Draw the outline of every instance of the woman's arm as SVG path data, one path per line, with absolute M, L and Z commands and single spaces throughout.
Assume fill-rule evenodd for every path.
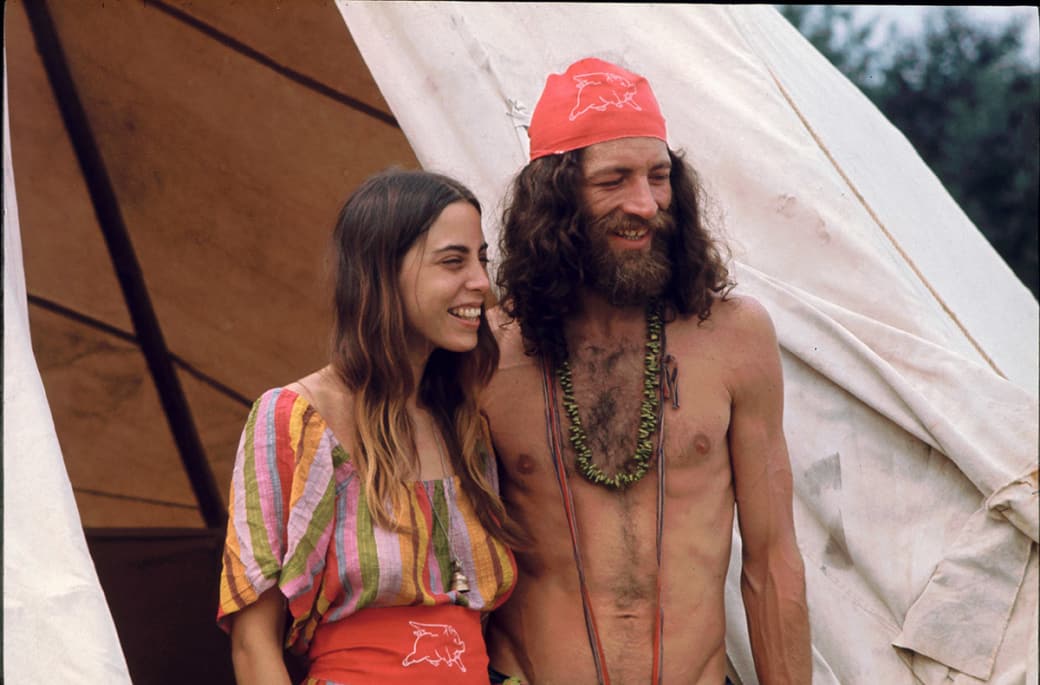
M 291 685 L 283 654 L 283 634 L 285 622 L 286 608 L 284 597 L 278 587 L 272 587 L 260 595 L 256 602 L 240 610 L 233 618 L 230 631 L 232 659 L 238 685 Z

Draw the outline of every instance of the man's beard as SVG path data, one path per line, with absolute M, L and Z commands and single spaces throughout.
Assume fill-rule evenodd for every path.
M 605 296 L 613 306 L 626 306 L 643 305 L 662 294 L 670 281 L 672 270 L 669 241 L 676 228 L 674 218 L 668 210 L 660 210 L 653 219 L 647 220 L 622 213 L 617 210 L 596 220 L 586 220 L 588 250 L 584 261 L 585 271 L 584 284 Z M 610 235 L 627 230 L 638 230 L 647 227 L 651 234 L 650 250 L 613 250 L 609 243 Z

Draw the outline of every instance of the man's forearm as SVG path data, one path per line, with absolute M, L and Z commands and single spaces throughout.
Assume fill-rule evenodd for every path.
M 805 596 L 804 567 L 796 550 L 793 556 L 789 551 L 780 562 L 774 558 L 764 569 L 746 568 L 742 574 L 742 591 L 756 671 L 761 685 L 811 685 L 812 665 L 809 621 Z

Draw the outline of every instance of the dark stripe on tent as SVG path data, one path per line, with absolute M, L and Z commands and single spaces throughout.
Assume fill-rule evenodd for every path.
M 193 377 L 247 408 L 251 408 L 253 401 L 195 367 L 187 362 L 182 358 L 175 354 L 171 354 L 171 358 L 175 364 Z
M 29 304 L 36 306 L 131 343 L 138 346 L 138 340 L 132 333 L 42 297 L 30 293 L 26 296 Z M 201 382 L 240 404 L 248 408 L 252 406 L 251 400 L 218 380 L 202 371 L 174 353 L 170 353 L 170 357 L 176 366 Z
M 222 529 L 226 524 L 226 509 L 207 459 L 187 402 L 175 371 L 146 287 L 140 267 L 111 182 L 71 75 L 52 17 L 44 0 L 24 3 L 34 38 L 91 198 L 95 214 L 105 239 L 138 340 L 160 397 L 171 430 L 206 526 Z
M 127 331 L 64 306 L 53 301 L 28 292 L 27 297 L 28 303 L 64 317 L 74 320 L 89 327 L 100 330 L 112 336 L 134 344 L 138 344 L 136 336 Z
M 267 55 L 223 32 L 211 25 L 177 8 L 171 6 L 160 0 L 145 0 L 145 4 L 156 8 L 228 47 L 305 87 L 396 128 L 401 128 L 393 115 L 335 89 L 317 80 L 280 63 Z
M 193 510 L 197 509 L 196 505 L 128 495 L 87 488 L 73 487 L 74 492 L 79 493 L 108 498 L 124 500 L 145 504 Z

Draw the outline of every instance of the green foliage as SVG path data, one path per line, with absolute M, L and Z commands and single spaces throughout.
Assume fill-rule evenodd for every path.
M 849 7 L 837 5 L 779 5 L 780 11 L 797 29 L 841 71 L 856 84 L 869 82 L 875 77 L 879 53 L 868 44 L 876 28 L 876 19 L 860 25 L 855 21 L 854 11 Z
M 1038 189 L 1040 185 L 1040 68 L 1025 58 L 1023 47 L 1024 24 L 1014 21 L 997 28 L 972 23 L 962 9 L 949 7 L 928 9 L 921 35 L 903 36 L 890 27 L 885 41 L 873 42 L 876 22 L 858 24 L 851 8 L 838 6 L 779 5 L 778 9 L 810 42 L 867 95 L 912 144 L 970 218 L 1035 296 L 1038 292 Z

